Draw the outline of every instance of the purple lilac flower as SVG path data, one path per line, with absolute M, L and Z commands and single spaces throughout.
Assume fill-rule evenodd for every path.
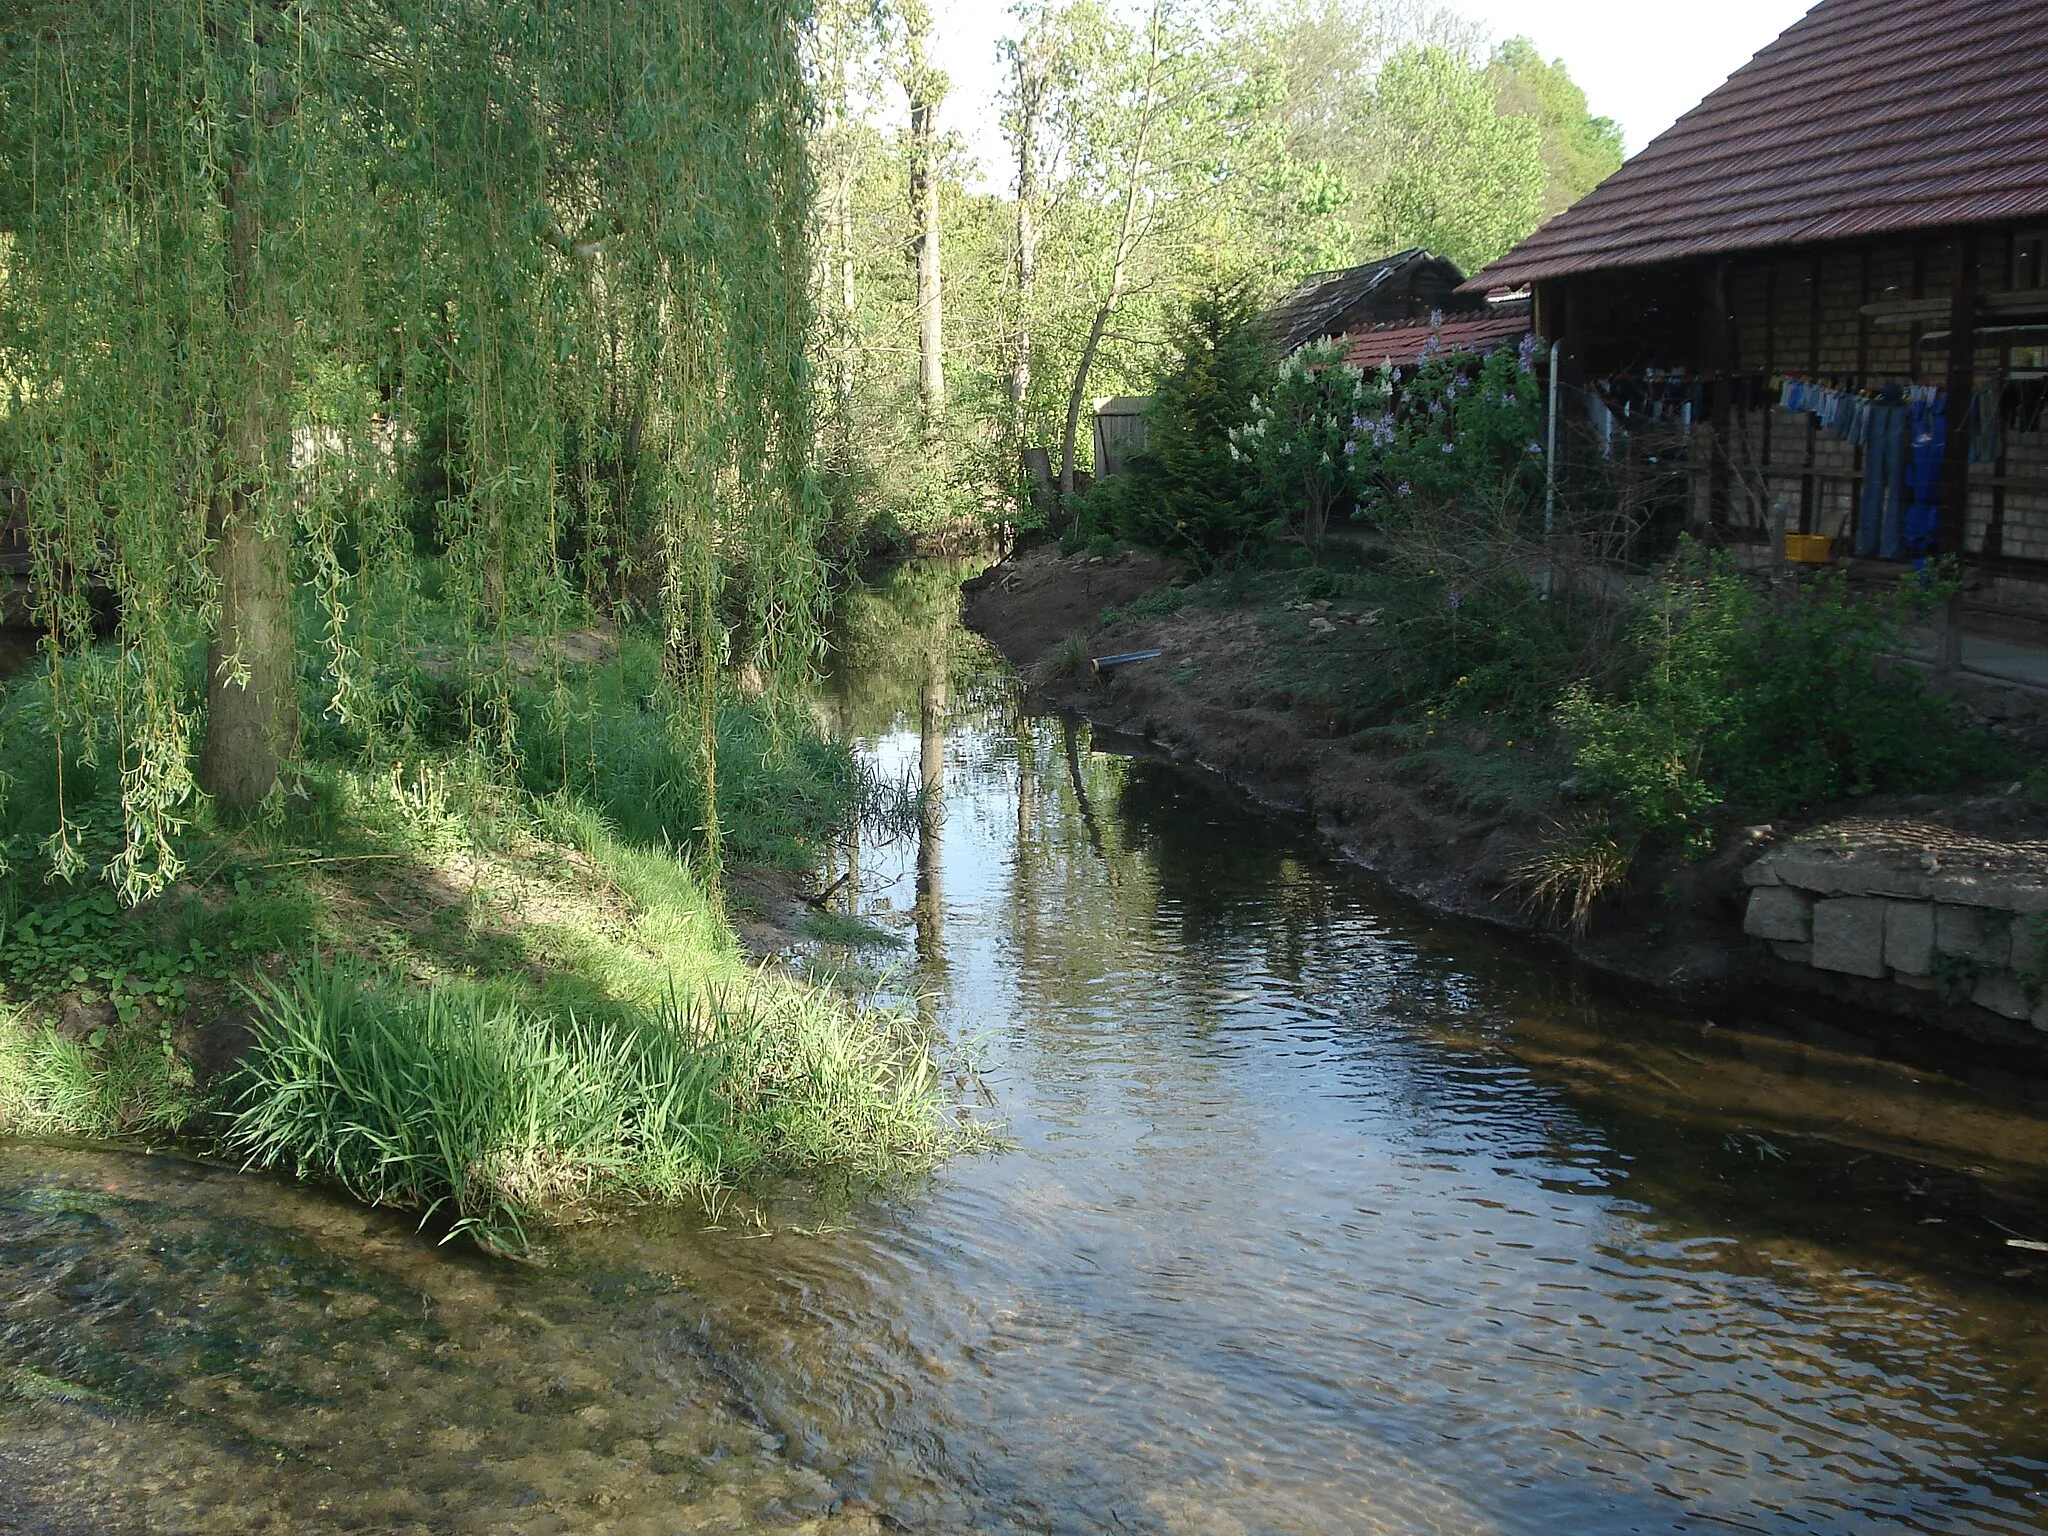
M 1454 610 L 1461 609 L 1464 603 L 1464 598 L 1462 593 L 1454 591 L 1448 594 L 1448 604 Z
M 1405 482 L 1401 482 L 1397 488 L 1398 494 L 1404 497 L 1412 496 L 1413 492 L 1412 484 Z
M 1356 440 L 1347 440 L 1343 446 L 1343 452 L 1348 456 L 1353 456 L 1357 453 L 1359 445 Z
M 1532 332 L 1523 336 L 1518 346 L 1518 366 L 1521 373 L 1526 375 L 1534 372 L 1535 363 L 1538 347 L 1537 339 Z

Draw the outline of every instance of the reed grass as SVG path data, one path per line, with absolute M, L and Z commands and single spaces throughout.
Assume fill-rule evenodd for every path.
M 256 1034 L 227 1107 L 226 1144 L 251 1164 L 329 1181 L 371 1204 L 404 1208 L 497 1252 L 523 1253 L 534 1219 L 556 1221 L 622 1204 L 708 1202 L 745 1176 L 827 1169 L 878 1176 L 942 1156 L 952 1139 L 930 1055 L 909 1019 L 784 981 L 743 991 L 718 987 L 670 993 L 654 1011 L 613 1010 L 603 1018 L 549 1013 L 497 986 L 448 984 L 418 990 L 372 968 L 312 961 L 260 991 Z

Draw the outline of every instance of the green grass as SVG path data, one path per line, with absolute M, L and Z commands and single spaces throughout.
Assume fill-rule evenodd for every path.
M 99 1029 L 84 1041 L 68 1039 L 46 1024 L 29 1030 L 14 1021 L 0 1020 L 0 1135 L 50 1135 L 95 1139 L 156 1137 L 168 1140 L 190 1121 L 202 1103 L 194 1091 L 190 1067 L 170 1047 L 167 1034 Z

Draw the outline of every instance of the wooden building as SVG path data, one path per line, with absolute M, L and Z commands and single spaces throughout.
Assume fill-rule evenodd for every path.
M 1431 314 L 1486 310 L 1484 294 L 1460 294 L 1465 275 L 1455 263 L 1420 248 L 1412 248 L 1358 266 L 1310 275 L 1284 296 L 1261 319 L 1267 341 L 1276 356 L 1286 357 L 1305 346 L 1373 326 L 1421 320 Z
M 2048 32 L 2048 0 L 1910 6 L 1891 0 L 1824 0 L 1608 180 L 1465 285 L 1468 292 L 1531 289 L 1538 338 L 1559 344 L 1561 367 L 1581 410 L 1626 422 L 1641 408 L 1683 416 L 1688 520 L 1725 543 L 1782 551 L 1785 532 L 1829 536 L 1839 557 L 1873 537 L 1865 494 L 1874 454 L 1862 439 L 1871 406 L 1918 401 L 1923 447 L 1940 439 L 1918 471 L 1933 499 L 1919 521 L 1931 550 L 1963 556 L 1982 604 L 2048 612 Z

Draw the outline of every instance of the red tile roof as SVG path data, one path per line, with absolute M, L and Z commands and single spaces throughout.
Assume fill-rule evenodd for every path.
M 1432 337 L 1437 341 L 1432 356 L 1463 352 L 1488 352 L 1504 344 L 1515 343 L 1530 330 L 1530 307 L 1526 301 L 1509 301 L 1486 313 L 1448 315 L 1435 326 L 1426 321 L 1381 326 L 1347 335 L 1350 346 L 1346 361 L 1353 366 L 1370 370 L 1389 364 L 1400 366 L 1420 361 Z
M 2048 0 L 1824 0 L 1590 194 L 1465 284 L 1468 289 L 1494 289 L 1587 270 L 1911 229 L 2048 215 Z

